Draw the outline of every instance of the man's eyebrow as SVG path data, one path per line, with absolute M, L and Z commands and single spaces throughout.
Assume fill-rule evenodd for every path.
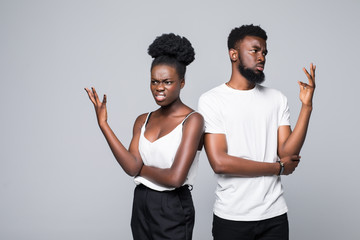
M 261 49 L 261 46 L 259 45 L 252 45 L 252 48 Z M 264 51 L 267 52 L 268 52 L 267 48 L 265 48 Z
M 259 48 L 260 50 L 261 46 L 261 45 L 257 43 L 252 44 L 254 45 L 250 45 L 254 48 Z

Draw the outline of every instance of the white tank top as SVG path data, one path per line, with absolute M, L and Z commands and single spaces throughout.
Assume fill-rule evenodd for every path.
M 145 130 L 148 119 L 151 113 L 149 113 L 147 117 L 145 122 L 142 127 L 139 142 L 139 151 L 142 158 L 143 163 L 147 166 L 151 166 L 159 168 L 170 168 L 172 165 L 179 146 L 182 138 L 183 128 L 183 124 L 188 117 L 194 112 L 189 113 L 181 123 L 177 126 L 169 133 L 159 138 L 153 142 L 150 142 L 144 135 Z M 155 183 L 141 176 L 137 176 L 133 179 L 136 185 L 142 184 L 154 190 L 163 191 L 174 190 L 175 188 L 166 187 Z M 183 185 L 193 185 L 196 176 L 198 164 L 199 155 L 201 151 L 198 150 L 193 161 L 191 168 L 190 168 L 186 179 Z

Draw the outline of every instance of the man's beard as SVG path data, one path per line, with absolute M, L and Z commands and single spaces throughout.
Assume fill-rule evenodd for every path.
M 238 69 L 242 76 L 243 76 L 250 82 L 255 84 L 259 84 L 263 82 L 265 80 L 265 76 L 263 72 L 262 71 L 256 72 L 254 70 L 245 68 L 240 60 L 240 63 L 238 67 Z

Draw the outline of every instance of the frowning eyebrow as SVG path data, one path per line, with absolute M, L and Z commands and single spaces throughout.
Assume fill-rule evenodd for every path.
M 258 45 L 253 45 L 251 48 L 258 50 L 261 50 L 261 47 Z M 268 54 L 268 50 L 266 48 L 262 51 L 264 54 Z
M 151 80 L 160 81 L 160 82 L 167 81 L 173 81 L 173 79 L 171 78 L 158 79 L 153 77 L 151 77 Z

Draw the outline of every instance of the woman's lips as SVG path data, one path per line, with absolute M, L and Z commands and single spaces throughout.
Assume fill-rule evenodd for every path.
M 166 98 L 164 94 L 156 94 L 155 97 L 156 101 L 162 101 L 166 99 L 164 98 Z

